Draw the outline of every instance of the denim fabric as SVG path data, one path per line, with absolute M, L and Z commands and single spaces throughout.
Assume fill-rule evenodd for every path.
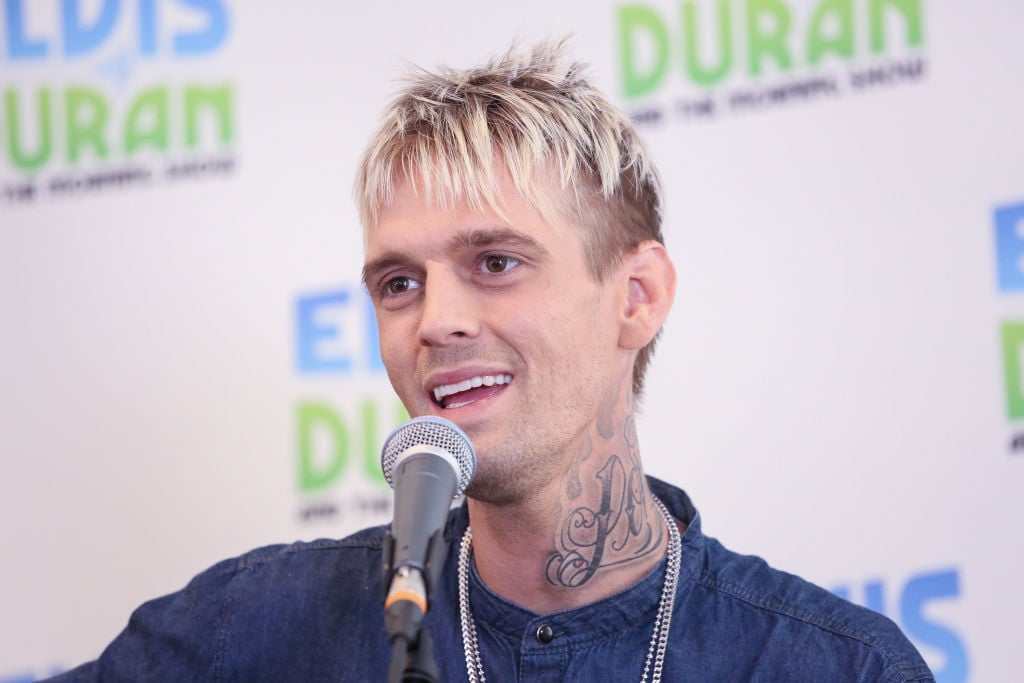
M 65 681 L 385 681 L 391 654 L 383 623 L 381 585 L 381 548 L 384 529 L 379 526 L 343 539 L 263 548 L 217 564 L 192 580 L 182 591 L 141 605 L 118 638 L 97 659 L 53 680 Z M 683 538 L 682 563 L 663 681 L 855 682 L 933 681 L 924 661 L 895 625 L 885 617 L 849 603 L 794 576 L 772 569 L 759 558 L 735 554 L 701 533 L 699 516 L 685 493 L 651 478 L 651 489 L 687 527 Z M 541 616 L 506 601 L 490 591 L 473 571 L 469 589 L 488 681 L 640 681 L 652 633 L 665 569 L 665 561 L 628 590 L 584 607 Z M 457 543 L 468 522 L 464 505 L 449 518 L 449 554 L 443 577 L 425 621 L 433 637 L 442 681 L 466 681 L 465 663 L 459 623 L 456 577 Z M 546 624 L 555 635 L 547 644 L 537 638 L 538 629 Z

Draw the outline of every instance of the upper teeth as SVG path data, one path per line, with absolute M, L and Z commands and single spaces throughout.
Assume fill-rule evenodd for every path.
M 457 393 L 482 386 L 500 385 L 512 382 L 512 375 L 502 375 L 492 375 L 476 376 L 457 383 L 438 386 L 433 391 L 435 399 L 440 402 L 444 397 Z

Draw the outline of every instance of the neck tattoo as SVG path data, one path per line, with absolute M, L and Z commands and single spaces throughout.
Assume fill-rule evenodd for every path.
M 641 683 L 646 683 L 650 672 L 652 683 L 660 682 L 672 616 L 681 560 L 681 536 L 674 520 L 665 505 L 658 498 L 652 497 L 663 517 L 669 532 L 668 562 L 650 644 L 642 676 Z M 485 683 L 486 679 L 478 645 L 476 626 L 469 606 L 469 568 L 472 540 L 471 527 L 467 527 L 461 541 L 458 562 L 458 580 L 461 629 L 469 681 L 473 683 Z

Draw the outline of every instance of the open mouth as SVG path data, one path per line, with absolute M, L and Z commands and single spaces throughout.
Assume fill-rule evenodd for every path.
M 505 374 L 497 375 L 481 375 L 472 377 L 457 383 L 441 385 L 433 388 L 433 397 L 436 404 L 445 409 L 450 409 L 462 407 L 493 395 L 503 390 L 512 380 L 512 375 Z

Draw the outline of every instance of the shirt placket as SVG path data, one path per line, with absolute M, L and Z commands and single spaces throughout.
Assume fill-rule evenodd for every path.
M 558 624 L 540 618 L 529 623 L 524 630 L 520 641 L 519 672 L 518 680 L 523 683 L 563 683 L 566 679 L 567 670 L 571 659 L 571 653 L 566 640 L 566 635 Z

